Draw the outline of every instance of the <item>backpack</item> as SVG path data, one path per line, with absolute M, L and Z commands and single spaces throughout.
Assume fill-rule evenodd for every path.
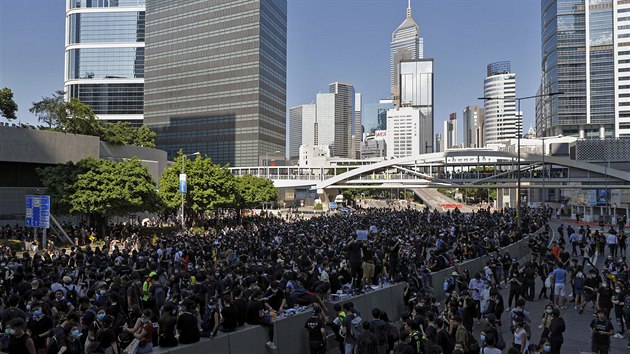
M 350 327 L 351 332 L 351 336 L 355 338 L 355 339 L 359 337 L 360 335 L 364 333 L 364 328 L 363 330 L 362 324 L 363 320 L 362 319 L 358 313 L 354 313 L 351 322 L 351 329 Z
M 479 353 L 480 349 L 480 346 L 477 340 L 473 334 L 469 331 L 467 331 L 466 341 L 466 345 L 468 348 L 468 352 L 473 353 Z
M 399 340 L 400 336 L 400 332 L 397 326 L 392 322 L 387 322 L 387 327 L 388 337 L 392 338 L 394 342 Z
M 385 322 L 381 320 L 373 320 L 372 323 L 373 329 L 379 345 L 382 345 L 387 343 L 387 338 L 388 330 L 387 326 Z
M 408 344 L 401 342 L 395 346 L 393 353 L 396 354 L 401 354 L 405 352 L 405 351 L 409 346 Z
M 71 289 L 64 285 L 64 288 L 66 291 L 65 297 L 73 306 L 77 306 L 78 295 L 76 289 L 76 287 L 72 287 L 72 289 Z
M 419 354 L 424 353 L 424 342 L 423 337 L 421 333 L 417 331 L 415 331 L 410 333 L 410 335 L 412 346 L 416 353 Z
M 583 289 L 585 280 L 583 276 L 576 276 L 574 279 L 574 288 L 579 289 Z
M 624 296 L 624 300 L 623 311 L 624 315 L 630 315 L 630 293 Z

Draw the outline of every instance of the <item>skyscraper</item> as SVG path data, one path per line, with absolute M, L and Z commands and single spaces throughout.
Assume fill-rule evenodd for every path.
M 302 145 L 317 145 L 315 138 L 317 126 L 316 123 L 316 104 L 306 104 L 290 108 L 289 121 L 290 127 L 289 156 L 292 158 L 299 157 L 299 147 Z
M 99 119 L 113 122 L 128 121 L 137 126 L 143 123 L 145 40 L 145 0 L 104 1 L 82 0 L 66 0 L 65 72 L 64 79 L 64 88 L 67 98 L 77 98 L 91 107 Z
M 366 133 L 373 133 L 378 130 L 386 130 L 387 114 L 387 110 L 394 108 L 394 104 L 389 100 L 382 100 L 378 103 L 371 103 L 365 105 L 362 113 L 362 118 L 364 129 Z
M 516 75 L 511 72 L 511 66 L 509 61 L 490 63 L 487 68 L 487 76 L 484 82 L 484 97 L 495 98 L 484 100 L 484 132 L 485 144 L 493 144 L 500 143 L 512 138 L 517 138 L 522 131 L 522 115 L 516 113 Z
M 335 94 L 335 113 L 334 130 L 334 142 L 332 146 L 332 150 L 335 156 L 354 158 L 355 156 L 352 147 L 352 129 L 355 122 L 355 92 L 354 87 L 350 84 L 335 82 L 329 85 L 329 94 Z
M 353 135 L 353 142 L 354 158 L 360 158 L 360 146 L 363 139 L 362 114 L 362 97 L 361 93 L 355 93 L 354 106 L 354 110 Z
M 456 113 L 452 113 L 449 115 L 449 119 L 444 122 L 445 149 L 449 149 L 455 147 L 457 144 L 457 122 Z
M 412 17 L 411 0 L 408 0 L 408 5 L 405 19 L 402 23 L 392 34 L 392 40 L 390 46 L 390 63 L 391 85 L 391 95 L 396 105 L 400 107 L 400 100 L 399 96 L 400 92 L 398 83 L 399 77 L 399 62 L 403 60 L 423 59 L 423 39 L 420 35 L 420 31 L 419 27 Z
M 562 95 L 540 98 L 537 103 L 536 131 L 538 136 L 569 135 L 587 139 L 620 136 L 630 133 L 630 102 L 627 98 L 630 94 L 630 87 L 622 77 L 629 77 L 630 52 L 627 48 L 630 38 L 628 11 L 630 6 L 626 1 L 600 0 L 542 0 L 542 29 L 542 72 L 539 93 L 544 95 L 563 91 Z M 621 129 L 625 125 L 626 130 Z
M 167 151 L 171 158 L 181 148 L 186 154 L 198 151 L 209 156 L 217 163 L 229 163 L 233 166 L 253 165 L 258 163 L 260 156 L 285 150 L 286 128 L 287 0 L 147 0 L 147 13 L 145 116 L 146 122 L 157 134 L 157 146 Z
M 418 59 L 416 60 L 404 60 L 399 63 L 400 79 L 400 102 L 402 107 L 409 107 L 419 110 L 420 114 L 419 129 L 419 133 L 418 137 L 421 148 L 419 153 L 430 153 L 434 151 L 433 141 L 434 133 L 434 114 L 433 110 L 434 102 L 434 74 L 433 59 Z
M 484 109 L 477 106 L 467 106 L 463 112 L 463 143 L 465 148 L 479 148 L 484 147 L 484 137 L 483 133 L 484 119 Z

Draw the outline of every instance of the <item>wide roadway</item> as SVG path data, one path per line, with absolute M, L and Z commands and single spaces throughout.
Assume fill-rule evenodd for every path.
M 584 353 L 591 353 L 591 333 L 589 325 L 595 317 L 591 305 L 587 305 L 583 314 L 579 314 L 577 310 L 573 308 L 574 303 L 568 301 L 566 309 L 560 309 L 561 316 L 564 320 L 566 325 L 566 330 L 564 333 L 564 342 L 562 346 L 561 353 L 577 354 Z M 537 328 L 541 323 L 541 319 L 545 306 L 551 301 L 543 299 L 539 301 L 537 296 L 543 284 L 539 277 L 536 277 L 536 298 L 534 302 L 528 302 L 524 308 L 529 312 L 532 319 L 531 326 L 532 334 L 530 343 L 539 343 L 543 328 Z M 611 354 L 630 352 L 627 346 L 628 341 L 626 336 L 622 339 L 615 338 L 611 336 Z M 503 336 L 509 347 L 512 340 L 512 335 L 509 329 L 510 319 L 509 312 L 504 311 L 502 317 L 503 329 Z M 565 225 L 565 231 L 568 224 L 567 220 L 553 220 L 550 224 L 551 228 L 555 231 L 561 223 Z M 474 332 L 478 340 L 480 332 L 485 326 L 485 322 L 483 319 L 480 325 L 475 325 Z M 617 334 L 619 327 L 614 315 L 614 311 L 611 311 L 611 320 Z M 508 291 L 505 286 L 501 291 L 506 308 L 507 307 Z M 602 267 L 606 257 L 599 257 L 595 263 L 598 267 Z M 571 294 L 571 287 L 567 285 L 567 295 Z M 507 348 L 502 352 L 507 353 Z M 591 268 L 587 265 L 587 271 Z

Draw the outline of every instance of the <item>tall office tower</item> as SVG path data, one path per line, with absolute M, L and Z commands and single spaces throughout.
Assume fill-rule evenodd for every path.
M 446 143 L 445 149 L 449 149 L 455 147 L 457 144 L 457 124 L 456 113 L 452 113 L 449 115 L 449 119 L 444 122 L 444 129 L 445 145 Z
M 615 0 L 542 0 L 542 29 L 542 72 L 539 92 L 543 95 L 563 91 L 563 95 L 540 98 L 537 104 L 536 130 L 538 136 L 566 135 L 589 139 L 611 137 L 630 133 L 630 129 L 623 130 L 614 128 L 622 121 L 628 122 L 626 127 L 630 128 L 630 108 L 626 97 L 630 92 L 630 87 L 622 77 L 629 76 L 630 52 L 627 48 L 630 37 L 627 2 Z
M 334 142 L 332 146 L 332 150 L 335 156 L 352 158 L 356 157 L 352 148 L 352 129 L 355 122 L 355 109 L 354 105 L 355 99 L 355 91 L 353 85 L 345 83 L 335 82 L 329 85 L 329 94 L 335 94 L 335 111 L 334 134 Z
M 373 133 L 378 130 L 386 130 L 387 114 L 387 110 L 394 108 L 393 100 L 380 100 L 380 103 L 371 103 L 365 105 L 362 113 L 362 119 L 365 133 Z
M 434 70 L 433 59 L 418 59 L 416 60 L 404 60 L 399 63 L 400 81 L 400 99 L 402 107 L 411 107 L 420 111 L 419 131 L 420 153 L 430 153 L 434 151 L 433 141 L 434 133 L 434 117 L 433 113 L 434 99 L 433 93 L 434 79 Z
M 487 76 L 484 82 L 484 97 L 497 98 L 484 100 L 484 130 L 485 144 L 493 144 L 500 143 L 512 138 L 517 138 L 522 131 L 522 115 L 516 113 L 516 75 L 511 72 L 511 66 L 509 61 L 491 63 L 487 67 Z
M 359 159 L 360 157 L 360 147 L 363 140 L 362 114 L 362 97 L 361 93 L 355 93 L 354 108 L 354 113 L 353 132 L 352 130 L 353 138 L 353 142 L 354 158 Z
M 484 123 L 484 109 L 477 106 L 466 106 L 463 112 L 463 143 L 465 148 L 480 148 L 485 146 L 484 143 L 483 127 Z
M 292 158 L 299 157 L 299 147 L 302 145 L 317 145 L 315 140 L 316 122 L 316 104 L 306 104 L 290 108 L 289 116 L 290 131 L 289 150 L 289 156 Z
M 217 163 L 238 166 L 258 164 L 260 157 L 276 151 L 285 152 L 286 126 L 287 0 L 147 0 L 145 121 L 157 134 L 157 146 L 167 151 L 171 159 L 180 148 L 186 153 L 200 152 L 209 156 Z
M 402 108 L 390 109 L 387 113 L 387 130 L 385 138 L 388 158 L 398 158 L 410 156 L 416 156 L 424 153 L 425 146 L 418 137 L 422 136 L 422 127 L 420 110 L 412 107 L 400 107 Z
M 403 60 L 411 60 L 423 58 L 423 39 L 420 35 L 420 31 L 419 27 L 412 17 L 411 0 L 408 0 L 408 5 L 405 19 L 402 23 L 392 34 L 392 40 L 390 46 L 390 64 L 391 86 L 391 95 L 397 107 L 400 107 L 399 88 L 399 62 Z
M 145 35 L 145 0 L 107 1 L 83 0 L 66 0 L 66 27 L 64 88 L 67 99 L 77 98 L 92 108 L 99 119 L 111 122 L 127 121 L 138 127 L 143 123 Z

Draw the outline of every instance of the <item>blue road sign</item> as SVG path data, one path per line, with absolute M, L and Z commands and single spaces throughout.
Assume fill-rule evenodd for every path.
M 337 209 L 337 203 L 335 202 L 329 202 L 329 209 Z
M 50 220 L 50 196 L 44 196 L 40 195 L 36 196 L 30 195 L 26 195 L 26 210 L 25 225 L 26 227 L 41 228 L 49 228 Z

